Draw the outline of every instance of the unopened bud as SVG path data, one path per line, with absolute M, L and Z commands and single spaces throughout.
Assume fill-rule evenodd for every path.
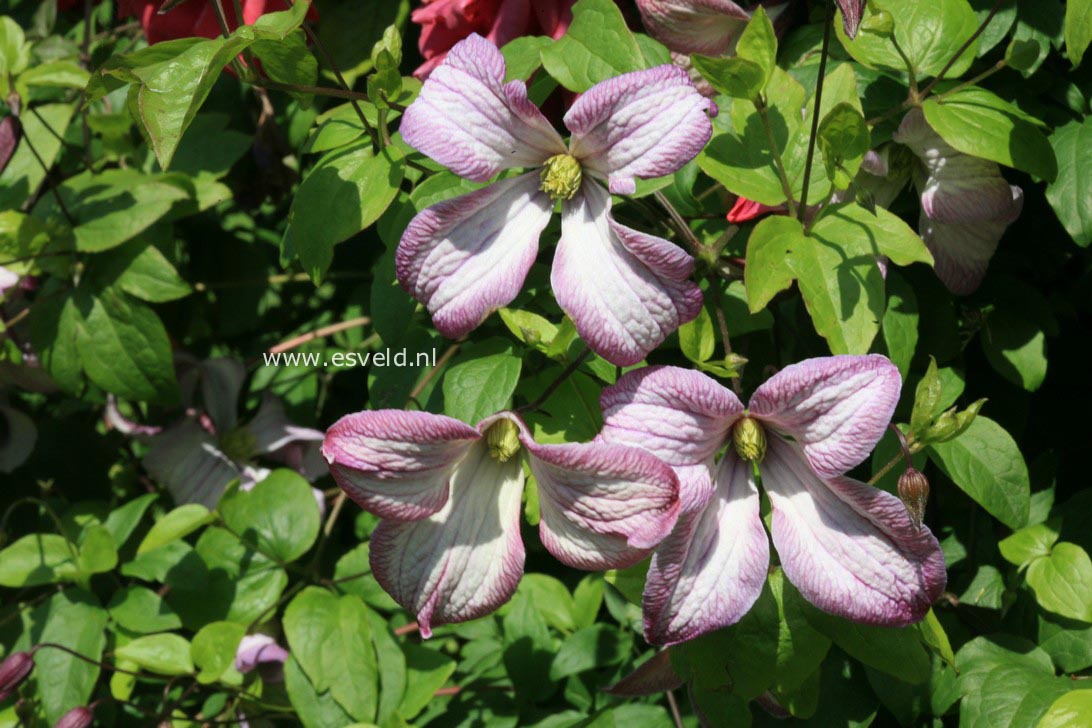
M 0 702 L 6 700 L 25 680 L 33 670 L 34 664 L 32 653 L 24 652 L 11 653 L 0 665 Z
M 734 446 L 742 459 L 751 462 L 761 462 L 765 457 L 767 442 L 763 427 L 759 422 L 749 417 L 743 417 L 736 424 L 732 432 Z
M 498 420 L 489 427 L 486 433 L 486 443 L 488 447 L 490 456 L 501 463 L 505 463 L 518 453 L 521 447 L 518 426 L 511 420 L 504 418 Z
M 81 706 L 70 710 L 64 714 L 54 726 L 54 728 L 87 728 L 92 725 L 94 718 L 93 712 L 89 707 Z
M 922 524 L 930 489 L 928 480 L 922 472 L 912 467 L 906 469 L 898 481 L 898 494 L 906 508 L 909 515 L 916 528 L 920 529 Z

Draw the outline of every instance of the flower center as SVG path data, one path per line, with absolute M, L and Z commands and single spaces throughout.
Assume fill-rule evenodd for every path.
M 238 427 L 222 435 L 219 440 L 219 446 L 222 452 L 232 460 L 238 462 L 245 462 L 257 455 L 257 439 L 246 427 Z
M 580 164 L 575 158 L 567 154 L 560 154 L 547 159 L 540 174 L 541 182 L 540 189 L 548 194 L 553 200 L 564 199 L 572 199 L 580 188 L 582 177 L 582 172 Z
M 767 443 L 764 429 L 758 421 L 749 417 L 743 417 L 734 426 L 732 436 L 734 445 L 739 455 L 743 460 L 751 462 L 761 462 L 765 456 Z
M 519 429 L 515 423 L 507 419 L 500 419 L 489 427 L 485 434 L 486 442 L 490 456 L 503 464 L 519 453 L 521 446 L 519 438 Z

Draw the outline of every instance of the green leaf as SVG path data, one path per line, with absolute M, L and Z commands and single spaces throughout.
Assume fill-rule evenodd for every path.
M 164 675 L 185 675 L 194 673 L 194 666 L 191 656 L 191 646 L 189 641 L 179 635 L 171 633 L 162 633 L 140 637 L 118 648 L 114 653 L 118 658 L 127 660 L 151 672 Z
M 800 593 L 785 579 L 782 571 L 778 569 L 770 574 L 768 581 L 777 606 L 779 619 L 777 649 L 775 687 L 779 693 L 790 693 L 801 687 L 805 682 L 821 665 L 831 646 L 831 640 L 811 626 L 806 617 L 807 608 Z
M 994 421 L 979 415 L 964 433 L 952 440 L 930 445 L 928 449 L 930 456 L 951 479 L 969 496 L 1005 525 L 1015 529 L 1025 526 L 1030 508 L 1030 485 L 1027 467 L 1016 443 L 1008 433 Z
M 645 67 L 644 57 L 620 10 L 612 0 L 579 0 L 573 7 L 573 20 L 565 35 L 551 46 L 542 51 L 542 62 L 548 73 L 570 91 L 584 92 L 600 81 Z
M 295 656 L 290 655 L 285 664 L 285 686 L 292 705 L 305 728 L 328 728 L 332 726 L 347 726 L 353 724 L 353 718 L 349 716 L 328 691 L 317 691 L 302 669 Z
M 917 298 L 913 288 L 897 271 L 889 269 L 885 282 L 888 298 L 881 327 L 888 357 L 896 364 L 904 380 L 908 376 L 913 358 L 917 349 L 920 317 Z
M 776 66 L 776 59 L 778 47 L 777 37 L 772 23 L 764 8 L 760 6 L 754 10 L 751 18 L 744 29 L 737 42 L 735 52 L 737 57 L 753 62 L 761 68 L 763 73 L 762 88 L 768 83 Z
M 953 667 L 955 666 L 955 658 L 948 635 L 933 610 L 931 608 L 926 616 L 917 626 L 922 642 L 928 646 L 946 662 Z
M 107 391 L 129 400 L 167 403 L 175 400 L 178 395 L 169 338 L 161 321 L 151 309 L 115 290 L 108 289 L 93 297 L 77 289 L 75 299 L 81 320 L 76 325 L 76 344 L 80 363 L 89 379 Z
M 1086 50 L 1092 40 L 1092 3 L 1088 0 L 1069 0 L 1066 4 L 1065 27 L 1065 38 L 1067 55 L 1074 67 L 1080 65 Z
M 549 678 L 556 681 L 599 667 L 606 667 L 619 664 L 627 657 L 632 647 L 632 637 L 627 633 L 620 632 L 616 627 L 606 624 L 598 624 L 576 631 L 565 640 L 554 656 L 549 669 Z
M 334 246 L 372 225 L 381 216 L 397 195 L 405 170 L 402 151 L 391 145 L 377 155 L 373 153 L 370 141 L 364 140 L 323 157 L 311 170 L 300 185 L 293 200 L 283 245 L 297 253 L 306 272 L 317 282 L 321 281 L 333 258 Z
M 1092 155 L 1092 115 L 1080 122 L 1074 121 L 1055 130 L 1050 141 L 1058 162 L 1058 174 L 1055 180 L 1047 186 L 1046 195 L 1057 216 L 1077 244 L 1086 247 L 1092 242 Z M 1092 1 L 1087 6 L 1092 9 Z
M 703 306 L 696 319 L 681 326 L 678 332 L 680 347 L 685 357 L 696 363 L 701 363 L 709 360 L 714 355 L 716 344 L 716 337 L 712 317 L 707 308 Z
M 514 80 L 527 80 L 538 69 L 543 65 L 541 55 L 543 51 L 553 45 L 553 39 L 545 36 L 521 36 L 505 44 L 501 49 L 506 65 L 506 72 L 505 83 Z
M 52 168 L 62 148 L 62 141 L 76 109 L 72 104 L 43 104 L 35 106 L 35 113 L 24 114 L 20 119 L 22 125 L 23 137 L 7 165 L 0 173 L 0 210 L 18 210 L 41 186 L 46 176 L 45 168 Z M 41 163 L 31 150 L 31 146 L 37 151 Z M 53 131 L 61 137 L 54 136 Z
M 197 679 L 199 683 L 208 684 L 218 681 L 229 669 L 233 668 L 237 649 L 246 631 L 246 627 L 238 623 L 219 621 L 204 626 L 195 634 L 191 647 L 191 658 L 198 671 Z
M 790 286 L 795 278 L 795 271 L 787 264 L 792 251 L 807 244 L 802 224 L 794 218 L 783 216 L 771 216 L 761 221 L 754 229 L 747 243 L 747 264 L 745 268 L 745 283 L 749 308 L 754 313 L 764 309 L 776 294 Z
M 107 613 L 91 595 L 77 589 L 69 588 L 52 596 L 43 604 L 23 614 L 24 628 L 17 649 L 30 649 L 34 644 L 47 643 L 58 644 L 96 662 L 101 660 L 107 637 Z M 100 667 L 58 649 L 44 648 L 35 653 L 35 669 L 32 675 L 47 721 L 52 724 L 60 720 L 61 716 L 70 709 L 88 704 L 101 674 Z
M 82 574 L 90 575 L 111 571 L 117 566 L 118 554 L 112 536 L 106 528 L 100 525 L 92 525 L 87 528 L 81 538 L 79 558 L 79 567 Z
M 839 240 L 844 248 L 859 254 L 886 256 L 896 265 L 906 266 L 916 263 L 933 264 L 933 259 L 919 235 L 899 217 L 879 207 L 874 215 L 858 204 L 846 204 L 834 208 L 813 226 L 813 235 Z
M 931 0 L 927 3 L 916 0 L 885 0 L 881 7 L 895 19 L 894 40 L 904 52 L 919 79 L 938 74 L 975 32 L 979 25 L 977 17 L 966 0 Z M 861 31 L 852 42 L 845 33 L 841 23 L 836 23 L 835 28 L 840 41 L 853 58 L 866 65 L 902 72 L 906 71 L 906 65 L 891 39 L 877 34 Z M 968 69 L 976 56 L 977 44 L 976 39 L 950 68 L 949 77 L 958 77 Z M 867 25 L 874 12 L 874 6 L 870 3 L 864 14 L 863 25 Z
M 1038 616 L 1038 642 L 1041 648 L 1048 653 L 1056 665 L 1065 673 L 1077 673 L 1092 666 L 1092 625 L 1075 620 L 1070 620 L 1048 612 L 1041 610 Z
M 249 491 L 236 488 L 229 490 L 221 499 L 218 510 L 229 529 L 262 552 L 282 562 L 293 562 L 309 550 L 317 538 L 321 524 L 321 518 L 310 484 L 295 471 L 280 469 L 273 472 Z
M 16 588 L 28 587 L 74 580 L 80 572 L 74 547 L 66 542 L 65 538 L 58 534 L 28 534 L 0 551 L 0 586 Z
M 399 609 L 398 605 L 379 585 L 372 574 L 369 559 L 369 542 L 363 542 L 340 557 L 335 566 L 334 577 L 338 590 L 344 593 L 360 596 L 371 608 L 389 612 Z
M 148 493 L 132 499 L 110 512 L 103 525 L 109 530 L 114 540 L 115 545 L 119 550 L 124 546 L 135 529 L 140 522 L 148 508 L 159 496 L 155 493 Z
M 249 49 L 261 63 L 262 72 L 275 82 L 301 86 L 314 86 L 318 78 L 318 62 L 308 46 L 308 42 L 303 30 L 295 30 L 282 39 L 256 41 Z M 308 108 L 315 96 L 305 93 L 293 93 L 304 108 Z
M 694 55 L 692 59 L 693 67 L 698 70 L 716 91 L 734 98 L 747 99 L 754 99 L 760 94 L 768 79 L 762 66 L 754 62 L 738 57 L 729 58 Z
M 823 117 L 819 127 L 817 140 L 829 177 L 837 189 L 848 189 L 860 166 L 861 161 L 870 146 L 870 132 L 861 111 L 850 103 L 842 102 L 833 108 Z
M 184 504 L 166 514 L 154 524 L 142 541 L 137 550 L 137 554 L 144 554 L 164 545 L 183 538 L 204 526 L 215 521 L 216 516 L 203 505 L 199 504 Z
M 1059 535 L 1057 527 L 1042 523 L 1023 528 L 998 543 L 998 547 L 1003 557 L 1012 564 L 1022 567 L 1036 559 L 1050 555 L 1052 547 L 1057 540 Z
M 176 300 L 190 294 L 193 290 L 179 275 L 174 266 L 156 246 L 138 238 L 96 259 L 95 274 L 108 285 L 115 285 L 130 295 L 148 302 L 158 303 Z
M 1028 583 L 1034 591 L 1038 602 L 1045 609 L 1065 617 L 1092 624 L 1092 560 L 1084 549 L 1072 543 L 1061 542 L 1054 545 L 1049 556 L 1039 558 L 1031 562 L 1026 573 Z
M 536 611 L 540 613 L 549 625 L 562 632 L 572 632 L 576 628 L 573 611 L 574 607 L 573 598 L 568 589 L 560 580 L 548 575 L 531 573 L 524 576 L 519 585 L 519 590 L 525 593 Z
M 405 656 L 406 668 L 406 689 L 397 713 L 405 720 L 411 720 L 421 712 L 433 699 L 435 692 L 445 684 L 456 669 L 456 661 L 432 648 L 405 642 L 402 647 Z
M 1049 183 L 1054 181 L 1058 174 L 1058 166 L 1053 149 L 1045 134 L 1023 112 L 989 91 L 972 86 L 940 99 L 933 97 L 924 102 L 923 108 L 927 122 L 943 139 L 960 152 L 989 160 L 1033 174 Z
M 285 612 L 283 624 L 291 652 L 319 693 L 329 690 L 334 698 L 352 717 L 362 721 L 374 720 L 377 709 L 378 674 L 375 648 L 371 638 L 367 608 L 358 597 L 350 595 L 339 597 L 324 589 L 308 587 L 292 600 Z
M 1017 281 L 1007 281 L 998 291 L 991 287 L 993 307 L 985 315 L 980 338 L 982 347 L 987 359 L 996 371 L 1010 381 L 1030 392 L 1038 391 L 1048 373 L 1047 333 L 1057 334 L 1057 326 L 1050 303 L 1037 289 Z
M 123 628 L 137 634 L 154 633 L 182 628 L 181 620 L 160 595 L 146 587 L 135 585 L 123 588 L 115 593 L 107 607 L 110 617 Z
M 518 383 L 523 361 L 511 352 L 503 352 L 471 359 L 452 366 L 443 379 L 444 409 L 445 414 L 473 425 L 485 418 L 507 408 Z
M 1092 691 L 1085 689 L 1078 689 L 1066 693 L 1057 699 L 1043 716 L 1038 724 L 1037 728 L 1078 728 L 1092 724 Z
M 930 657 L 919 640 L 916 627 L 894 628 L 880 627 L 854 623 L 848 620 L 828 614 L 813 608 L 806 612 L 808 621 L 820 632 L 826 635 L 839 647 L 851 656 L 872 667 L 912 684 L 921 684 L 930 678 Z

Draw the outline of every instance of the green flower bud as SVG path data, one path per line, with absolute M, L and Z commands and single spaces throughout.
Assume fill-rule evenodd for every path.
M 743 417 L 735 425 L 732 432 L 734 446 L 742 459 L 751 462 L 761 462 L 765 457 L 767 442 L 763 427 L 758 421 L 748 417 Z
M 500 419 L 490 426 L 485 435 L 490 456 L 503 464 L 519 453 L 521 446 L 518 426 L 512 421 L 508 419 Z
M 540 189 L 545 192 L 554 200 L 563 199 L 572 199 L 580 189 L 582 178 L 582 172 L 580 164 L 575 158 L 567 154 L 560 154 L 547 159 L 540 174 L 541 182 Z

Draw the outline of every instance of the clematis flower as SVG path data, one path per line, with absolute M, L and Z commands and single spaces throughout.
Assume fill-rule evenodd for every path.
M 425 61 L 413 74 L 423 80 L 445 59 L 448 52 L 456 43 L 476 32 L 499 47 L 519 37 L 529 35 L 542 35 L 557 39 L 563 36 L 572 20 L 572 9 L 576 0 L 468 0 L 424 0 L 422 6 L 412 11 L 411 20 L 421 26 L 419 49 Z
M 371 537 L 370 562 L 377 581 L 400 605 L 416 615 L 423 636 L 429 637 L 434 626 L 477 618 L 495 610 L 512 596 L 522 575 L 525 555 L 519 525 L 525 457 L 537 486 L 541 517 L 538 534 L 547 550 L 562 562 L 578 569 L 599 570 L 629 566 L 643 560 L 671 531 L 679 514 L 678 481 L 670 468 L 644 450 L 599 443 L 539 445 L 519 417 L 506 411 L 484 419 L 476 428 L 451 418 L 430 413 L 378 410 L 346 415 L 328 430 L 322 450 L 337 484 L 359 505 L 382 519 Z
M 637 177 L 658 177 L 673 173 L 698 154 L 713 133 L 709 117 L 717 107 L 699 94 L 683 70 L 669 65 L 623 75 L 595 85 L 580 97 L 564 117 L 573 137 L 568 147 L 529 98 L 523 81 L 505 82 L 505 61 L 496 46 L 475 34 L 458 44 L 425 83 L 418 99 L 404 114 L 401 130 L 406 143 L 471 181 L 485 182 L 507 168 L 531 167 L 533 171 L 497 181 L 478 191 L 427 208 L 414 218 L 405 231 L 396 254 L 396 273 L 403 288 L 427 306 L 440 333 L 455 339 L 477 327 L 490 313 L 514 300 L 536 257 L 539 237 L 561 200 L 562 232 L 553 263 L 552 284 L 557 299 L 591 349 L 613 363 L 624 366 L 638 362 L 683 323 L 695 319 L 702 305 L 701 291 L 690 279 L 694 259 L 669 241 L 622 226 L 611 217 L 611 196 L 594 178 L 605 180 L 614 194 L 633 194 Z
M 263 634 L 244 635 L 237 649 L 234 664 L 236 670 L 241 673 L 246 674 L 258 668 L 264 682 L 271 683 L 279 683 L 284 681 L 283 666 L 289 656 L 289 652 L 275 642 L 273 637 Z
M 864 10 L 867 0 L 836 0 L 836 4 L 842 12 L 843 26 L 846 35 L 851 39 L 855 38 L 861 23 Z
M 130 422 L 117 411 L 115 403 L 107 408 L 106 420 L 122 432 L 149 439 L 150 448 L 143 461 L 145 469 L 171 493 L 177 503 L 200 503 L 213 508 L 231 481 L 239 479 L 241 489 L 250 490 L 272 471 L 257 464 L 258 458 L 288 466 L 312 482 L 327 472 L 319 450 L 323 432 L 296 426 L 287 418 L 282 401 L 266 392 L 255 416 L 247 423 L 239 423 L 237 408 L 245 376 L 243 364 L 230 358 L 208 360 L 180 377 L 183 389 L 191 389 L 200 383 L 204 411 L 190 410 L 182 421 L 160 431 Z M 324 494 L 313 488 L 321 512 L 325 506 Z
M 627 373 L 601 395 L 605 423 L 600 442 L 643 447 L 673 467 L 679 477 L 682 512 L 673 534 L 654 552 L 643 598 L 646 639 L 655 644 L 674 644 L 737 622 L 751 607 L 763 589 L 769 564 L 769 544 L 763 523 L 754 471 L 756 465 L 772 508 L 772 537 L 785 575 L 809 601 L 823 610 L 864 624 L 903 626 L 921 619 L 944 588 L 946 578 L 940 545 L 927 528 L 916 529 L 898 497 L 842 475 L 865 459 L 882 436 L 897 403 L 902 382 L 896 367 L 882 355 L 813 358 L 785 368 L 756 389 L 747 410 L 734 393 L 700 372 L 670 367 L 651 367 Z M 715 463 L 718 451 L 727 444 L 728 452 Z
M 737 198 L 736 202 L 727 214 L 726 218 L 729 223 L 739 224 L 751 221 L 768 214 L 783 214 L 787 213 L 786 205 L 771 206 L 760 203 L 741 196 Z
M 772 22 L 777 21 L 791 5 L 791 0 L 778 0 L 770 2 L 754 3 L 747 8 L 731 0 L 637 0 L 637 4 L 644 25 L 649 34 L 665 45 L 673 52 L 685 57 L 694 54 L 713 56 L 728 55 L 734 53 L 736 43 L 750 19 L 755 7 L 763 5 Z
M 13 271 L 0 266 L 0 297 L 4 296 L 7 290 L 17 287 L 20 281 L 21 276 Z
M 919 108 L 908 113 L 894 136 L 895 141 L 908 146 L 921 161 L 923 170 L 915 179 L 921 198 L 922 210 L 918 230 L 935 259 L 935 271 L 943 283 L 955 294 L 964 295 L 974 292 L 984 279 L 989 264 L 1005 231 L 1020 215 L 1023 205 L 1023 189 L 1008 184 L 996 163 L 959 152 L 945 141 L 929 125 Z

